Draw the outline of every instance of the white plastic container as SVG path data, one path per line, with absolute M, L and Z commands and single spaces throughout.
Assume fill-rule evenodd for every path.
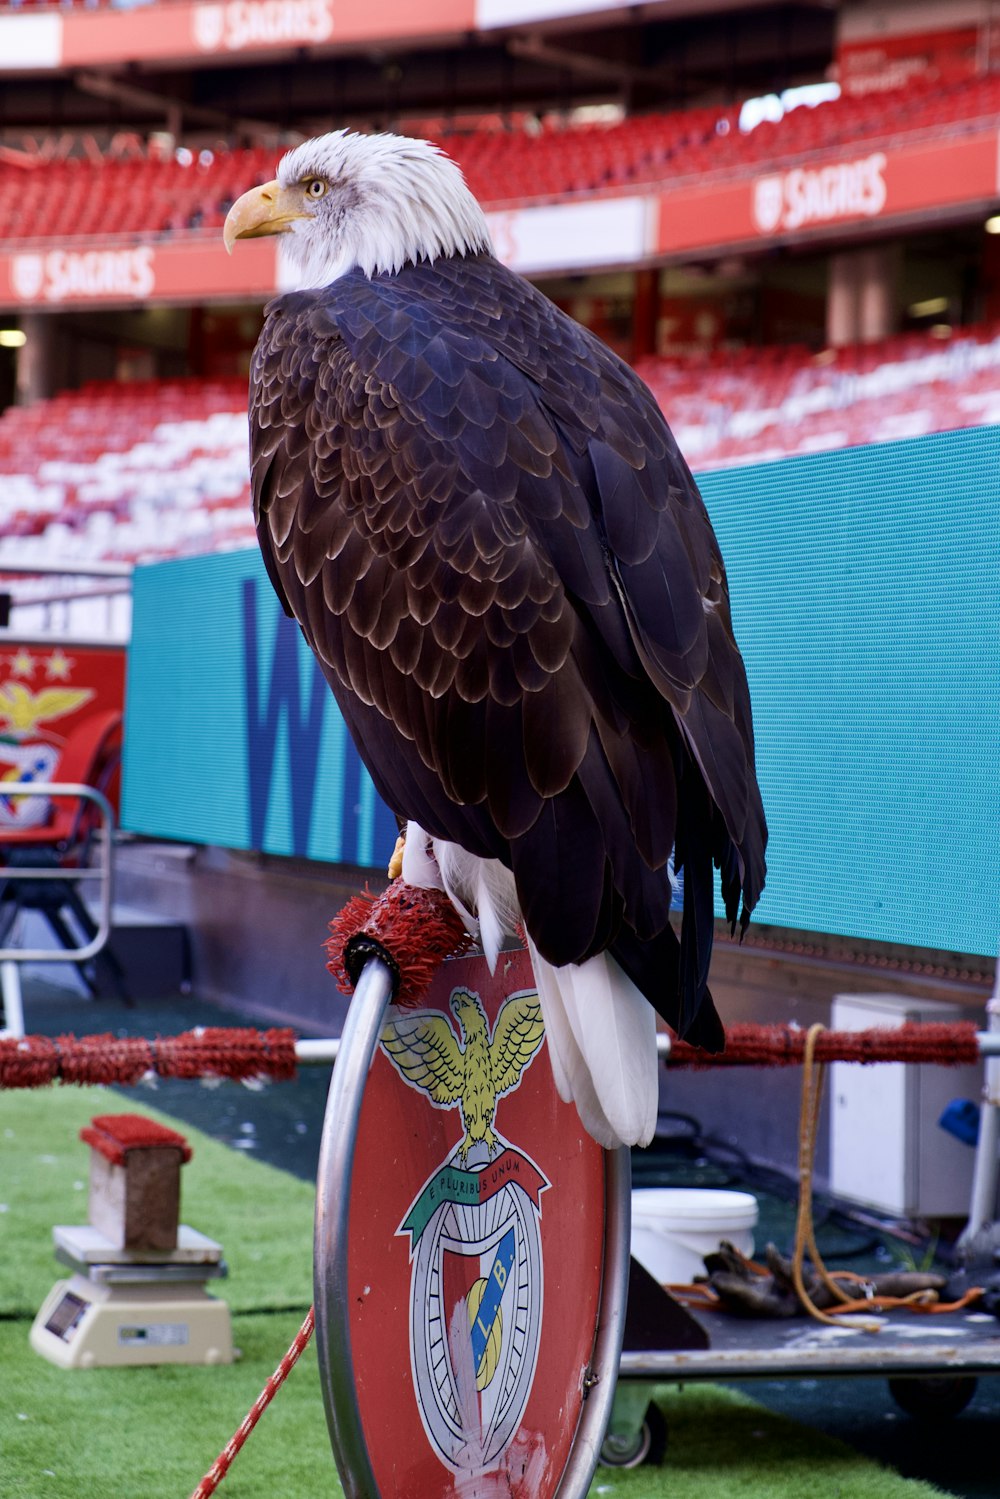
M 653 1188 L 632 1190 L 631 1253 L 662 1284 L 689 1284 L 698 1276 L 705 1276 L 704 1255 L 716 1250 L 724 1239 L 748 1257 L 754 1252 L 754 1232 L 758 1217 L 758 1203 L 753 1195 L 738 1191 L 692 1188 Z

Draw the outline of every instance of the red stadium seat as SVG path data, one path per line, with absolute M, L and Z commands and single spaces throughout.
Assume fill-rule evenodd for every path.
M 442 144 L 464 169 L 472 188 L 488 205 L 607 189 L 616 190 L 689 174 L 750 171 L 765 160 L 776 165 L 845 143 L 891 139 L 901 132 L 935 134 L 994 119 L 1000 104 L 1000 77 L 992 76 L 949 83 L 919 83 L 862 98 L 849 97 L 792 111 L 777 123 L 765 122 L 749 133 L 739 131 L 737 106 L 717 106 L 652 113 L 608 125 L 569 126 L 550 119 L 539 129 L 491 128 L 443 135 Z M 227 205 L 242 189 L 271 175 L 280 151 L 264 147 L 213 152 L 207 161 L 154 157 L 110 157 L 102 163 L 77 158 L 41 163 L 34 170 L 0 164 L 0 217 L 7 239 L 45 239 L 66 234 L 216 231 Z M 99 177 L 102 192 L 92 191 Z
M 245 412 L 246 390 L 244 381 L 183 379 L 131 383 L 95 382 L 32 407 L 12 407 L 0 417 L 0 479 L 9 503 L 0 561 L 29 560 L 56 544 L 72 558 L 136 560 L 254 543 L 248 489 Z M 670 419 L 682 449 L 695 469 L 757 460 L 834 445 L 866 442 L 1000 420 L 1000 324 L 959 331 L 948 342 L 912 333 L 873 345 L 835 350 L 820 361 L 807 347 L 715 348 L 678 358 L 644 358 L 636 366 Z

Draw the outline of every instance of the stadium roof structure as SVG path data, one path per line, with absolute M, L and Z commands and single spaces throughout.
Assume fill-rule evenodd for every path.
M 378 6 L 353 0 L 140 0 L 139 4 L 35 5 L 0 12 L 0 76 L 4 77 L 3 130 L 106 128 L 110 118 L 156 129 L 172 111 L 190 129 L 238 131 L 297 130 L 308 137 L 337 124 L 389 126 L 408 115 L 569 107 L 590 100 L 618 100 L 635 109 L 689 100 L 711 88 L 752 94 L 773 86 L 776 62 L 789 81 L 819 75 L 832 54 L 835 15 L 818 0 L 664 0 L 638 6 L 616 0 L 393 0 Z
M 559 34 L 585 23 L 600 31 L 611 23 L 620 31 L 638 23 L 744 9 L 767 9 L 757 0 L 655 0 L 641 6 L 639 17 L 631 0 L 425 0 L 419 5 L 397 0 L 373 7 L 364 0 L 174 0 L 170 3 L 144 4 L 81 10 L 43 7 L 0 17 L 0 40 L 5 70 L 39 71 L 118 64 L 147 64 L 182 61 L 189 67 L 255 54 L 290 54 L 301 49 L 324 52 L 382 44 L 410 46 L 521 33 L 529 38 L 537 60 L 543 61 L 546 33 Z M 627 65 L 626 59 L 553 42 L 548 61 L 574 71 L 613 72 Z M 826 9 L 820 0 L 804 0 L 784 10 Z

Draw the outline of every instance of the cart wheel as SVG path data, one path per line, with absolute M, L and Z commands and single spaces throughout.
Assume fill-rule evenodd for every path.
M 668 1432 L 666 1419 L 658 1406 L 652 1402 L 648 1406 L 641 1425 L 636 1433 L 624 1436 L 608 1435 L 602 1445 L 599 1457 L 600 1464 L 606 1467 L 635 1468 L 645 1464 L 657 1466 L 662 1463 L 667 1448 Z
M 896 1403 L 908 1414 L 917 1418 L 951 1419 L 959 1414 L 970 1402 L 977 1388 L 977 1378 L 970 1376 L 929 1376 L 909 1378 L 889 1378 L 888 1383 L 889 1391 Z

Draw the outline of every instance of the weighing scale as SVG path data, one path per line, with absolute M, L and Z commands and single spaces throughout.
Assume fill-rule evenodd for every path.
M 92 1225 L 53 1227 L 56 1258 L 74 1271 L 70 1278 L 58 1280 L 37 1314 L 30 1335 L 31 1347 L 51 1362 L 67 1369 L 169 1363 L 200 1364 L 230 1363 L 234 1360 L 229 1305 L 206 1292 L 206 1282 L 227 1275 L 221 1245 L 186 1225 L 179 1225 L 177 1249 L 147 1254 L 118 1248 Z

